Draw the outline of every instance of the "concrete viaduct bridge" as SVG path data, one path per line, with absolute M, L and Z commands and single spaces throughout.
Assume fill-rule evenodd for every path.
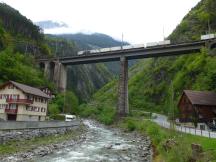
M 44 69 L 44 73 L 49 79 L 54 81 L 60 91 L 65 91 L 67 82 L 67 65 L 87 64 L 103 62 L 120 61 L 120 70 L 119 81 L 118 96 L 118 100 L 117 111 L 119 116 L 125 116 L 129 113 L 128 92 L 128 60 L 137 59 L 158 57 L 183 55 L 199 52 L 204 47 L 205 47 L 212 51 L 216 54 L 216 39 L 211 39 L 209 40 L 204 40 L 186 43 L 173 44 L 157 46 L 149 47 L 134 48 L 117 50 L 104 52 L 99 52 L 74 56 L 67 57 L 63 57 L 48 59 L 38 59 L 38 63 L 40 64 L 40 67 Z

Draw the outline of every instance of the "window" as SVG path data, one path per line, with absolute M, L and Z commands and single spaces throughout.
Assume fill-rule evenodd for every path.
M 9 108 L 12 109 L 16 109 L 17 107 L 17 105 L 15 104 L 10 104 Z
M 39 108 L 38 107 L 34 107 L 33 111 L 38 112 L 39 112 Z
M 10 84 L 8 85 L 8 89 L 14 89 L 14 85 Z
M 26 110 L 29 111 L 40 112 L 40 107 L 32 106 L 26 106 Z
M 9 107 L 8 106 L 7 104 L 0 104 L 0 109 L 4 109 Z
M 12 98 L 13 99 L 15 100 L 19 98 L 19 95 L 13 95 Z
M 5 109 L 5 104 L 0 104 L 0 109 Z
M 32 111 L 32 107 L 31 106 L 27 106 L 26 109 L 28 111 Z
M 45 108 L 41 108 L 41 112 L 46 112 L 46 109 Z
M 31 95 L 27 95 L 27 99 L 30 100 L 34 100 L 33 96 Z
M 205 125 L 200 125 L 200 129 L 203 130 L 205 130 Z

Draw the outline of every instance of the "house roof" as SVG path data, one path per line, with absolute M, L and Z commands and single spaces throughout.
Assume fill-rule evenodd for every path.
M 8 84 L 11 83 L 16 87 L 21 90 L 25 93 L 30 94 L 37 96 L 38 96 L 46 98 L 50 98 L 49 96 L 42 91 L 40 89 L 36 88 L 26 85 L 12 81 L 8 81 L 8 82 L 1 86 L 0 88 L 3 87 Z
M 216 93 L 212 92 L 204 91 L 196 91 L 188 90 L 184 90 L 184 94 L 186 95 L 193 105 L 203 105 L 212 106 L 216 106 Z

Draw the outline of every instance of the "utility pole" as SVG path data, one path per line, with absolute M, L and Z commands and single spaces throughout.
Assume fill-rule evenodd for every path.
M 165 30 L 163 25 L 163 40 L 165 40 Z
M 212 33 L 211 32 L 210 21 L 210 20 L 208 18 L 208 34 Z
M 174 108 L 174 90 L 173 83 L 171 80 L 171 84 L 170 87 L 171 85 L 170 90 L 170 106 L 169 104 L 170 108 L 170 111 L 171 115 L 170 113 L 171 121 L 170 125 L 171 129 L 175 130 L 174 129 L 174 120 L 175 116 L 174 113 L 175 115 Z
M 57 55 L 57 44 L 58 46 L 57 41 L 56 39 L 56 43 L 55 52 L 56 57 Z
M 63 110 L 63 114 L 65 114 L 66 104 L 66 90 L 64 93 L 64 103 Z
M 26 45 L 25 52 L 25 56 L 27 54 L 28 48 L 28 42 Z
M 122 38 L 121 45 L 121 49 L 123 49 L 123 31 L 122 33 Z

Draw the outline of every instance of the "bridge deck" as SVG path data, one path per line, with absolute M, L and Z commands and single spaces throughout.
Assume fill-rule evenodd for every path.
M 205 40 L 186 43 L 173 44 L 161 46 L 157 46 L 145 48 L 139 48 L 125 49 L 113 51 L 94 53 L 83 55 L 72 56 L 68 57 L 54 58 L 48 61 L 56 61 L 59 60 L 62 64 L 66 65 L 83 64 L 95 63 L 102 62 L 119 61 L 122 56 L 126 57 L 127 60 L 137 59 L 144 58 L 150 58 L 157 57 L 172 56 L 185 54 L 189 54 L 193 53 L 198 52 L 204 47 L 208 44 L 213 42 L 216 43 L 216 39 L 213 39 L 209 40 Z M 49 60 L 47 59 L 40 59 L 37 61 L 42 62 L 47 61 Z

